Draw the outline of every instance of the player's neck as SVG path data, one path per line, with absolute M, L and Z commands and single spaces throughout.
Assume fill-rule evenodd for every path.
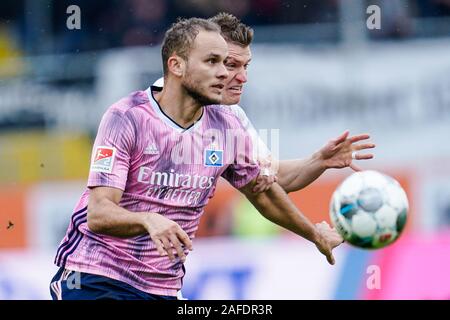
M 164 113 L 168 116 L 174 121 L 181 126 L 185 128 L 190 126 L 201 118 L 203 110 L 201 105 L 191 97 L 183 93 L 181 87 L 177 88 L 169 87 L 165 85 L 163 90 L 159 93 L 155 94 L 155 98 L 158 102 Z

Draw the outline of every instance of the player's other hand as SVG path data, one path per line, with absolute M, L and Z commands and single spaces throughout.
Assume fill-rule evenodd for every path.
M 375 144 L 366 142 L 357 144 L 358 143 L 369 139 L 370 137 L 367 133 L 349 137 L 349 132 L 348 130 L 336 138 L 331 140 L 323 147 L 318 151 L 319 157 L 323 161 L 326 168 L 342 168 L 349 167 L 356 171 L 361 171 L 361 169 L 353 163 L 353 160 L 366 160 L 371 159 L 375 156 L 372 154 L 363 154 L 359 152 L 369 149 L 375 148 Z
M 326 256 L 327 260 L 331 265 L 335 265 L 335 260 L 332 253 L 333 249 L 343 243 L 344 241 L 340 234 L 334 229 L 336 228 L 331 228 L 327 222 L 323 221 L 323 222 L 315 224 L 318 235 L 318 240 L 316 241 L 316 245 L 319 251 Z
M 184 263 L 186 259 L 186 255 L 184 252 L 184 247 L 192 251 L 192 241 L 184 230 L 175 222 L 157 213 L 149 213 L 145 219 L 145 226 L 159 253 L 162 257 L 168 255 L 171 261 L 175 261 L 174 249 L 182 262 Z
M 253 193 L 259 193 L 267 191 L 272 185 L 274 183 L 278 181 L 278 179 L 276 175 L 269 173 L 263 173 L 265 174 L 261 174 L 257 177 L 255 186 L 253 188 Z
M 269 190 L 273 183 L 279 181 L 275 173 L 276 170 L 272 169 L 273 162 L 270 156 L 259 160 L 260 169 L 260 173 L 256 180 L 256 183 L 251 191 L 256 194 Z

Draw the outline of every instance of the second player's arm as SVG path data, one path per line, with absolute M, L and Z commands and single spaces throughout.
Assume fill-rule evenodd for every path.
M 269 220 L 289 230 L 314 243 L 322 254 L 326 256 L 329 263 L 334 265 L 334 258 L 332 254 L 332 249 L 342 243 L 342 239 L 337 232 L 326 224 L 315 225 L 304 216 L 295 206 L 281 187 L 275 182 L 267 191 L 255 194 L 252 190 L 255 182 L 253 181 L 240 190 L 263 216 Z
M 314 181 L 326 170 L 332 168 L 342 168 L 349 167 L 355 171 L 360 171 L 361 169 L 353 163 L 353 160 L 367 160 L 373 158 L 373 154 L 361 154 L 355 153 L 376 147 L 373 143 L 367 143 L 355 144 L 359 142 L 366 140 L 371 137 L 367 134 L 356 135 L 349 138 L 349 131 L 346 131 L 338 137 L 329 141 L 319 150 L 306 159 L 301 159 L 281 161 L 278 164 L 278 182 L 286 192 L 293 192 L 304 188 Z M 356 157 L 351 156 L 354 152 Z
M 282 160 L 278 162 L 278 171 L 277 173 L 278 183 L 287 193 L 301 190 L 313 182 L 325 172 L 327 168 L 317 153 L 315 153 L 311 156 L 304 159 Z

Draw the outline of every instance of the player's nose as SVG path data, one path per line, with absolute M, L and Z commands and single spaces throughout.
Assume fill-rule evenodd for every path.
M 228 71 L 224 64 L 220 64 L 217 74 L 217 77 L 223 80 L 227 78 L 229 76 L 229 72 Z
M 240 72 L 236 75 L 236 79 L 241 83 L 246 83 L 248 79 L 246 70 L 245 70 L 241 72 Z

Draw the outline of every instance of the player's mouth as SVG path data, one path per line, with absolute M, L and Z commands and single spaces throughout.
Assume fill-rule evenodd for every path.
M 240 86 L 234 86 L 229 88 L 226 90 L 236 95 L 241 95 L 242 93 L 242 88 L 244 87 Z
M 210 86 L 215 89 L 217 90 L 214 90 L 219 92 L 217 93 L 222 93 L 222 89 L 223 90 L 225 86 L 222 84 L 218 84 Z

